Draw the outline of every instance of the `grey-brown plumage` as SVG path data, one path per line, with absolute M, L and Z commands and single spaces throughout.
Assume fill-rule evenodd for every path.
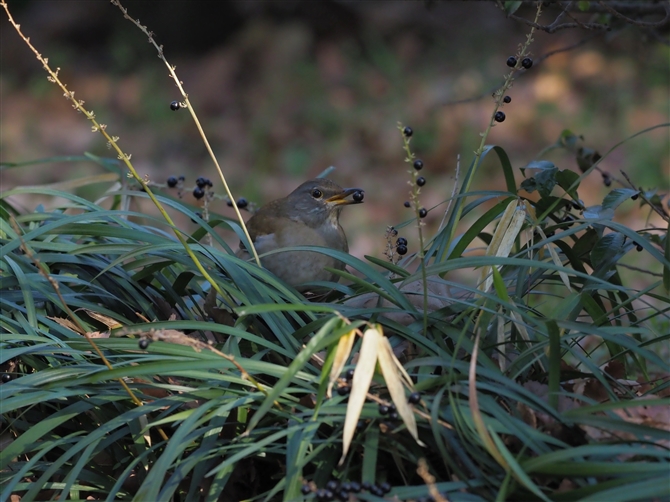
M 253 243 L 259 256 L 276 249 L 305 245 L 326 247 L 348 253 L 348 245 L 345 233 L 339 223 L 339 218 L 342 208 L 346 205 L 361 203 L 363 198 L 359 196 L 354 200 L 346 198 L 357 192 L 364 193 L 358 188 L 344 189 L 332 181 L 325 179 L 314 179 L 304 183 L 286 197 L 272 201 L 259 209 L 246 223 Z M 303 251 L 288 251 L 261 257 L 262 266 L 290 285 L 296 287 L 308 282 L 319 281 L 337 281 L 338 276 L 324 269 L 328 267 L 343 270 L 345 264 L 322 253 Z M 238 256 L 248 258 L 249 254 L 241 242 Z

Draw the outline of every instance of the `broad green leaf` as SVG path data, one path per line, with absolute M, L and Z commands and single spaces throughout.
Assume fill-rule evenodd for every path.
M 603 199 L 602 208 L 605 209 L 615 209 L 622 203 L 629 199 L 633 196 L 639 193 L 639 191 L 631 189 L 625 188 L 621 188 L 619 189 L 615 189 L 609 192 L 607 196 Z
M 600 268 L 615 261 L 623 252 L 625 236 L 617 232 L 612 232 L 599 239 L 595 244 L 590 254 L 591 263 L 594 268 Z

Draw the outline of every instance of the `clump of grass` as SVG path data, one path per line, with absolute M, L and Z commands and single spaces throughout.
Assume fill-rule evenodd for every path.
M 516 54 L 517 64 L 499 93 L 483 140 L 451 196 L 444 223 L 434 235 L 425 235 L 421 222 L 420 185 L 407 133 L 403 144 L 411 175 L 411 204 L 418 227 L 418 270 L 409 270 L 410 256 L 391 262 L 371 257 L 363 260 L 324 248 L 357 272 L 322 302 L 312 302 L 258 266 L 239 259 L 212 228 L 219 225 L 239 230 L 241 225 L 211 211 L 199 218 L 191 205 L 135 174 L 125 153 L 118 160 L 87 158 L 114 173 L 122 162 L 146 192 L 122 189 L 105 194 L 111 201 L 150 197 L 161 217 L 141 214 L 118 202 L 110 209 L 53 187 L 15 187 L 0 194 L 2 293 L 0 297 L 0 347 L 3 449 L 0 458 L 1 500 L 18 493 L 24 501 L 49 499 L 142 500 L 295 500 L 305 496 L 396 497 L 401 500 L 596 499 L 636 500 L 667 497 L 667 430 L 662 419 L 668 411 L 667 347 L 670 297 L 670 246 L 667 235 L 668 218 L 660 204 L 666 194 L 629 187 L 612 189 L 598 206 L 585 207 L 579 198 L 580 184 L 618 145 L 579 173 L 560 168 L 544 158 L 529 161 L 518 178 L 504 149 L 484 143 L 515 72 L 527 54 L 532 35 Z M 362 345 L 357 332 L 374 323 L 376 340 L 388 347 L 385 370 L 402 367 L 419 399 L 410 396 L 416 431 L 389 416 L 386 382 L 369 364 L 370 385 L 344 458 L 341 453 L 350 394 L 336 392 L 328 399 L 331 367 L 354 369 Z M 493 152 L 507 183 L 498 191 L 472 191 L 479 164 Z M 65 202 L 49 211 L 23 212 L 13 205 L 12 197 L 22 194 L 60 196 Z M 616 220 L 618 208 L 634 199 L 656 218 L 643 228 L 631 228 Z M 481 269 L 485 287 L 451 282 L 451 271 Z M 639 251 L 646 260 L 636 265 L 636 282 L 626 282 L 624 257 Z M 168 212 L 196 221 L 200 227 L 191 234 L 176 227 Z M 497 251 L 474 257 L 467 252 L 481 241 Z M 505 224 L 507 210 L 522 211 L 521 227 Z M 456 227 L 465 215 L 473 216 L 473 224 L 460 236 Z M 344 356 L 337 351 L 343 340 L 350 344 Z M 388 232 L 398 255 L 398 234 Z M 105 135 L 102 125 L 81 111 Z

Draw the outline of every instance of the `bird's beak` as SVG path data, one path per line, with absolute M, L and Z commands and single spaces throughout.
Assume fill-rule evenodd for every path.
M 332 196 L 324 201 L 333 204 L 337 206 L 340 205 L 346 205 L 363 203 L 363 198 L 364 190 L 359 188 L 345 188 L 342 192 Z M 360 194 L 352 199 L 347 199 L 347 197 L 356 193 Z

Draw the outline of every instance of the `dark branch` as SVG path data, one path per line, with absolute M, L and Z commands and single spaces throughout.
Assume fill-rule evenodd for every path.
M 664 5 L 665 9 L 665 15 L 663 19 L 659 21 L 653 22 L 647 22 L 629 18 L 619 12 L 613 8 L 605 2 L 601 0 L 598 4 L 614 16 L 636 26 L 644 28 L 658 28 L 667 24 L 670 18 L 670 7 L 667 3 Z

